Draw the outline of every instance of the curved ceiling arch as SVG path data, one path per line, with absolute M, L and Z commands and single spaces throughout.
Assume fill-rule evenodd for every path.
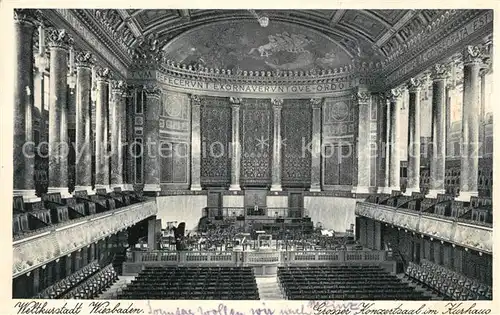
M 168 59 L 189 65 L 202 67 L 241 70 L 287 70 L 300 71 L 328 69 L 349 65 L 352 61 L 352 55 L 344 47 L 322 32 L 294 23 L 277 21 L 264 28 L 251 19 L 219 20 L 219 21 L 192 28 L 166 43 L 163 49 Z

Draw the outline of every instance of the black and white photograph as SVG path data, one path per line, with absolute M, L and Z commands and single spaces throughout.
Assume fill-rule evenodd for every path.
M 26 303 L 32 301 L 66 300 L 65 307 L 87 307 L 83 300 L 94 300 L 82 314 L 141 313 L 130 300 L 168 300 L 255 301 L 308 301 L 309 314 L 335 314 L 324 301 L 396 301 L 402 311 L 404 301 L 418 301 L 423 309 L 442 300 L 456 308 L 452 314 L 473 314 L 476 303 L 493 300 L 493 222 L 494 44 L 493 27 L 495 6 L 476 8 L 345 8 L 222 9 L 173 7 L 163 3 L 142 9 L 140 1 L 116 8 L 109 1 L 105 7 L 24 7 L 21 2 L 9 12 L 13 37 L 3 44 L 14 52 L 8 61 L 13 71 L 4 75 L 13 85 L 3 92 L 13 99 L 13 111 L 1 114 L 9 127 L 6 150 L 12 177 L 2 179 L 12 203 L 12 232 L 11 298 L 16 312 L 50 312 L 49 305 Z M 209 312 L 183 312 L 171 304 L 170 314 L 144 308 L 144 314 L 205 315 Z M 360 314 L 376 314 L 376 304 L 360 304 Z M 220 308 L 215 314 L 230 314 Z

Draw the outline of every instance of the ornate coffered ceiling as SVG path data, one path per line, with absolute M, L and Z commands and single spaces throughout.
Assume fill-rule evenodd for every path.
M 268 16 L 270 25 L 274 22 L 284 22 L 303 26 L 322 33 L 341 45 L 354 58 L 368 59 L 375 61 L 383 59 L 389 55 L 401 45 L 430 25 L 446 11 L 442 10 L 257 10 L 257 14 Z M 130 58 L 134 49 L 153 37 L 162 45 L 182 33 L 197 27 L 215 22 L 244 20 L 257 22 L 254 16 L 247 10 L 205 10 L 185 9 L 181 10 L 161 9 L 117 9 L 95 10 L 82 9 L 75 12 L 81 17 L 91 22 L 96 22 L 101 31 L 105 33 L 114 40 L 114 44 L 128 52 Z

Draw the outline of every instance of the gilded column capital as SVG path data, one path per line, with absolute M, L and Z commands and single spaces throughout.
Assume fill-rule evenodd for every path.
M 430 76 L 433 81 L 441 80 L 445 80 L 446 79 L 450 76 L 451 72 L 450 70 L 451 70 L 449 66 L 445 64 L 435 64 L 431 69 L 431 76 Z
M 369 102 L 371 97 L 371 93 L 368 91 L 362 91 L 358 90 L 352 96 L 352 97 L 355 102 L 362 103 L 367 103 Z
M 242 99 L 240 98 L 234 97 L 230 97 L 229 100 L 231 104 L 236 105 L 240 105 L 242 101 Z
M 425 81 L 421 78 L 413 77 L 407 82 L 407 87 L 410 93 L 411 92 L 416 92 L 420 91 L 421 88 L 424 82 Z
M 385 93 L 385 95 L 386 99 L 390 102 L 396 102 L 403 94 L 403 89 L 401 88 L 395 88 Z
M 58 29 L 52 28 L 48 30 L 48 39 L 49 47 L 54 48 L 70 49 L 68 48 L 73 45 L 74 41 L 72 37 L 67 31 L 63 29 Z
M 190 96 L 191 101 L 191 105 L 194 106 L 201 106 L 201 97 L 200 99 L 199 95 L 194 95 L 194 94 Z
M 75 65 L 77 68 L 80 67 L 91 68 L 94 62 L 92 53 L 88 51 L 77 51 L 75 55 Z
M 280 98 L 271 98 L 271 104 L 273 105 L 273 109 L 276 110 L 282 109 L 281 108 L 282 104 L 283 106 L 284 100 Z
M 37 9 L 14 9 L 14 21 L 15 23 L 35 25 L 38 24 L 41 20 L 41 11 Z
M 109 68 L 101 67 L 97 67 L 95 71 L 96 79 L 96 81 L 100 81 L 109 82 L 109 81 L 112 77 L 112 73 L 110 69 Z
M 322 104 L 323 100 L 323 98 L 312 98 L 310 99 L 310 103 L 311 103 L 313 108 L 320 108 Z
M 159 98 L 161 94 L 161 90 L 159 86 L 156 84 L 147 84 L 143 86 L 143 91 L 146 93 L 147 97 L 157 97 Z
M 111 82 L 110 80 L 110 85 L 112 93 L 115 94 L 125 95 L 126 90 L 126 86 L 123 80 L 112 80 Z
M 484 56 L 483 54 L 483 50 L 481 46 L 473 45 L 469 45 L 467 46 L 466 46 L 463 52 L 463 59 L 464 65 L 476 64 L 480 64 L 481 63 Z

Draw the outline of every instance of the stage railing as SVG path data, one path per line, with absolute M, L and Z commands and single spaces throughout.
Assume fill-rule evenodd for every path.
M 300 207 L 260 207 L 256 208 L 252 207 L 206 207 L 202 210 L 204 211 L 204 215 L 210 218 L 220 217 L 225 218 L 231 218 L 245 216 L 265 216 L 275 218 L 301 218 L 309 215 L 307 209 Z

